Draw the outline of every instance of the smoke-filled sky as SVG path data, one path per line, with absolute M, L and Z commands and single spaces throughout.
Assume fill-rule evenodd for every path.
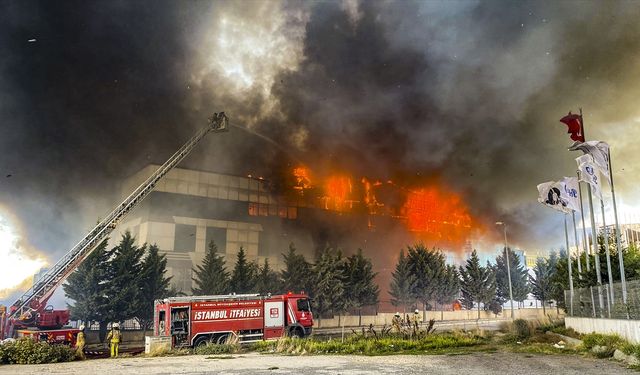
M 507 221 L 512 242 L 525 249 L 545 249 L 562 246 L 561 216 L 537 203 L 536 184 L 574 174 L 576 153 L 565 151 L 571 141 L 559 119 L 570 111 L 584 110 L 587 138 L 609 141 L 618 192 L 627 216 L 636 208 L 640 194 L 636 189 L 640 83 L 640 8 L 636 2 L 538 1 L 281 1 L 4 1 L 0 1 L 0 204 L 25 243 L 24 250 L 34 248 L 54 260 L 69 249 L 99 218 L 118 202 L 121 181 L 150 162 L 161 163 L 200 127 L 212 112 L 226 111 L 234 124 L 248 127 L 273 139 L 279 147 L 239 129 L 208 137 L 185 163 L 187 167 L 237 174 L 263 173 L 300 161 L 318 171 L 342 168 L 354 174 L 415 183 L 435 177 L 462 195 L 473 213 L 489 222 Z

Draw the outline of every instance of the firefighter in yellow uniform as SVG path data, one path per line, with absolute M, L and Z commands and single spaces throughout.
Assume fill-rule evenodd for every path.
M 411 318 L 411 323 L 415 328 L 416 329 L 419 327 L 421 319 L 420 318 L 419 310 L 417 308 L 414 312 L 413 316 Z
M 77 335 L 76 340 L 76 354 L 77 358 L 81 359 L 85 359 L 84 350 L 85 342 L 86 344 L 84 329 L 85 329 L 85 325 L 80 325 L 79 330 L 80 330 Z
M 392 325 L 397 334 L 401 332 L 402 320 L 402 319 L 399 312 L 396 312 L 392 320 Z
M 119 329 L 119 323 L 114 323 L 113 322 L 111 331 L 108 334 L 107 339 L 110 339 L 111 357 L 113 358 L 118 356 L 119 342 L 120 344 L 121 337 L 121 333 Z

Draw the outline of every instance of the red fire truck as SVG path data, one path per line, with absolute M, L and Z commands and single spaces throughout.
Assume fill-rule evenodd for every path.
M 304 293 L 298 294 L 289 293 L 285 295 L 261 296 L 257 294 L 176 297 L 155 301 L 154 314 L 154 336 L 171 337 L 171 347 L 193 347 L 210 343 L 224 344 L 232 338 L 236 338 L 241 343 L 245 343 L 279 338 L 285 335 L 303 337 L 310 335 L 312 331 L 313 319 L 308 297 Z

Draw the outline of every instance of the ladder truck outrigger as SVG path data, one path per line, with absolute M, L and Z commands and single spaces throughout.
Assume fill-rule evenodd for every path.
M 208 124 L 200 130 L 148 178 L 139 186 L 120 204 L 114 209 L 84 237 L 42 277 L 14 303 L 8 307 L 0 306 L 0 340 L 22 336 L 26 336 L 50 342 L 63 343 L 74 345 L 78 329 L 64 328 L 69 322 L 70 314 L 68 310 L 56 310 L 46 304 L 56 289 L 86 258 L 116 227 L 119 221 L 142 201 L 154 188 L 157 183 L 161 179 L 187 156 L 208 133 L 228 131 L 228 119 L 224 112 L 218 112 L 208 119 Z

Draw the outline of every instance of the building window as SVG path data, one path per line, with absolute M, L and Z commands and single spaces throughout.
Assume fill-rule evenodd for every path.
M 249 203 L 248 208 L 248 212 L 249 216 L 277 216 L 281 218 L 296 219 L 297 217 L 297 207 L 293 207 L 279 206 L 271 204 L 259 203 Z
M 195 252 L 196 234 L 196 226 L 191 225 L 175 224 L 174 251 L 186 253 L 187 252 Z
M 206 246 L 207 250 L 211 240 L 216 244 L 218 254 L 226 254 L 227 230 L 226 228 L 206 227 Z

